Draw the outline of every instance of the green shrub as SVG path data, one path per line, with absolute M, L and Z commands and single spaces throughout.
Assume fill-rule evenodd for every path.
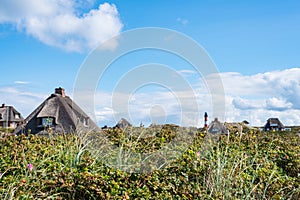
M 186 129 L 169 125 L 158 129 L 131 128 L 127 130 L 117 129 L 109 129 L 102 133 L 96 133 L 92 137 L 88 137 L 81 133 L 65 135 L 58 135 L 54 137 L 42 137 L 34 135 L 24 136 L 9 136 L 0 140 L 0 199 L 150 199 L 300 199 L 300 138 L 294 133 L 262 133 L 252 130 L 242 135 L 236 135 L 222 136 L 216 139 L 207 137 L 202 132 L 192 133 L 194 140 L 178 159 L 165 165 L 163 169 L 152 171 L 146 168 L 141 169 L 140 173 L 129 173 L 116 168 L 107 166 L 103 158 L 98 157 L 93 151 L 89 151 L 89 139 L 102 135 L 113 144 L 135 152 L 141 152 L 152 153 L 164 147 L 171 141 L 176 139 L 186 142 L 186 138 L 178 137 L 179 132 Z M 110 153 L 108 149 L 102 145 L 101 150 Z

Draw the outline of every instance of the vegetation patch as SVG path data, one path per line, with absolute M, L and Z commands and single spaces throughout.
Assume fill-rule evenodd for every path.
M 6 136 L 0 140 L 0 199 L 300 199 L 300 137 L 294 132 L 260 132 L 256 130 L 249 130 L 245 133 L 237 135 L 236 134 L 224 135 L 216 139 L 207 137 L 205 133 L 197 130 L 189 134 L 194 138 L 192 142 L 174 162 L 167 163 L 159 170 L 152 171 L 139 165 L 140 173 L 129 173 L 107 165 L 104 158 L 98 156 L 89 150 L 87 139 L 92 137 L 84 137 L 80 134 L 72 134 L 43 137 L 35 135 Z M 152 153 L 162 148 L 175 139 L 186 142 L 186 138 L 177 137 L 181 130 L 190 131 L 183 128 L 169 125 L 156 129 L 139 128 L 121 129 L 109 129 L 99 133 L 95 133 L 93 137 L 102 136 L 116 146 L 136 152 Z M 105 151 L 103 147 L 99 143 L 99 148 Z

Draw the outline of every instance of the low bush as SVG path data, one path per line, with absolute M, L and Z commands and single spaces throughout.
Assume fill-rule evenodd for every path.
M 58 135 L 54 137 L 42 137 L 34 135 L 27 136 L 22 135 L 5 137 L 0 140 L 0 199 L 300 199 L 300 139 L 298 135 L 286 132 L 264 133 L 257 131 L 250 130 L 242 135 L 233 134 L 216 138 L 206 136 L 203 132 L 191 133 L 193 140 L 187 149 L 183 149 L 182 153 L 174 162 L 166 163 L 162 169 L 152 171 L 139 165 L 139 173 L 130 173 L 117 167 L 108 166 L 104 159 L 89 151 L 89 139 L 96 137 L 84 137 L 80 134 Z M 144 152 L 149 153 L 154 152 L 165 146 L 181 132 L 179 127 L 166 126 L 155 131 L 142 128 L 134 130 L 111 129 L 99 134 L 116 146 L 121 146 L 135 152 Z M 142 133 L 148 137 L 138 137 Z M 186 138 L 178 137 L 185 142 Z M 104 152 L 106 148 L 102 148 Z

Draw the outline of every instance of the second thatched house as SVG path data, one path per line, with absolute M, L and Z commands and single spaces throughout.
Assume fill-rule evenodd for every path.
M 117 124 L 114 126 L 117 128 L 121 128 L 132 127 L 132 124 L 127 121 L 126 119 L 122 118 L 121 117 L 121 121 L 120 119 Z
M 283 131 L 285 127 L 284 126 L 278 118 L 269 118 L 267 121 L 267 122 L 264 127 L 264 131 Z
M 227 134 L 228 131 L 227 130 L 223 123 L 222 123 L 217 119 L 219 118 L 215 118 L 214 121 L 211 122 L 208 127 L 208 132 L 212 134 Z
M 30 133 L 35 134 L 46 131 L 50 131 L 64 133 L 71 133 L 77 130 L 82 130 L 87 131 L 94 130 L 98 130 L 98 126 L 92 121 L 86 113 L 67 96 L 65 94 L 65 90 L 62 88 L 56 88 L 55 93 L 50 96 L 39 106 L 25 119 L 25 123 L 21 125 L 16 129 L 15 133 L 19 134 L 26 133 Z
M 7 106 L 4 104 L 2 104 L 0 108 L 0 127 L 5 128 L 10 128 L 15 129 L 18 125 L 22 123 L 24 119 L 20 113 L 12 106 Z

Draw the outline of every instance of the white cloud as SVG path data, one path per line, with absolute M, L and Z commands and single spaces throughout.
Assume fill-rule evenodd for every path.
M 182 24 L 182 25 L 186 26 L 189 22 L 187 19 L 179 18 L 175 19 L 178 20 L 176 21 Z
M 286 110 L 291 108 L 293 104 L 289 102 L 288 102 L 284 99 L 280 99 L 273 97 L 269 99 L 266 102 L 266 108 L 270 110 L 276 110 L 281 111 Z
M 5 87 L 0 87 L 0 98 L 2 102 L 0 103 L 5 103 L 5 104 L 14 106 L 21 113 L 24 118 L 32 112 L 38 105 L 42 103 L 42 102 L 47 96 L 48 95 L 44 94 L 29 92 L 22 90 L 21 90 L 16 87 L 7 87 L 3 86 Z
M 237 73 L 221 73 L 220 75 L 223 81 L 225 92 L 228 95 L 259 99 L 263 98 L 266 100 L 272 98 L 283 99 L 291 103 L 287 105 L 283 104 L 285 106 L 292 107 L 290 108 L 300 109 L 300 68 L 292 68 L 288 69 L 279 71 L 274 71 L 261 74 L 257 74 L 250 76 L 245 76 L 241 74 Z
M 114 115 L 114 110 L 110 107 L 104 107 L 100 108 L 101 109 L 95 111 L 95 113 L 97 121 L 101 122 L 102 121 L 106 121 L 108 119 L 113 119 Z
M 247 120 L 253 125 L 261 126 L 265 124 L 266 120 L 271 117 L 278 117 L 285 125 L 299 125 L 300 113 L 297 103 L 297 99 L 299 98 L 300 90 L 298 86 L 300 82 L 300 69 L 296 68 L 247 76 L 237 73 L 220 73 L 225 91 L 225 116 L 224 120 L 230 122 Z M 210 121 L 215 117 L 220 117 L 223 121 L 222 116 L 213 115 L 212 97 L 202 80 L 200 84 L 193 87 L 195 96 L 187 92 L 180 92 L 176 91 L 176 95 L 166 91 L 154 91 L 135 94 L 131 96 L 127 94 L 115 94 L 114 98 L 110 93 L 97 92 L 95 98 L 97 120 L 100 125 L 108 124 L 119 120 L 119 118 L 124 116 L 123 114 L 129 112 L 130 120 L 133 124 L 138 125 L 142 120 L 145 125 L 155 121 L 160 122 L 166 120 L 170 123 L 180 123 L 184 117 L 184 124 L 202 126 L 203 124 L 203 112 L 208 111 Z M 129 99 L 129 101 L 120 101 L 117 107 L 112 106 L 111 98 L 119 100 Z M 195 99 L 197 103 L 197 107 L 193 102 Z M 208 81 L 212 85 L 214 81 Z M 214 80 L 215 76 L 209 77 Z
M 269 117 L 278 117 L 286 125 L 299 125 L 300 119 L 299 99 L 300 89 L 299 85 L 300 81 L 300 69 L 296 68 L 246 76 L 236 73 L 221 73 L 225 90 L 225 121 L 231 122 L 247 120 L 253 125 L 260 126 L 264 125 Z M 94 98 L 95 102 L 94 109 L 97 122 L 100 126 L 109 125 L 113 125 L 123 116 L 124 112 L 129 112 L 130 120 L 134 125 L 138 125 L 141 121 L 146 125 L 156 121 L 159 123 L 166 121 L 168 123 L 179 123 L 184 121 L 184 125 L 195 125 L 199 127 L 203 126 L 203 116 L 204 112 L 208 112 L 210 121 L 219 116 L 213 116 L 212 111 L 212 100 L 206 86 L 198 85 L 193 88 L 195 95 L 188 92 L 152 91 L 140 92 L 132 95 L 124 94 L 115 94 L 114 97 L 111 93 L 100 91 L 91 94 Z M 13 105 L 24 115 L 31 113 L 49 94 L 37 94 L 32 92 L 28 92 L 24 84 L 21 89 L 17 87 L 0 87 L 0 98 L 3 103 Z M 88 111 L 84 104 L 80 105 L 80 101 L 88 97 L 88 94 L 81 94 L 79 99 L 73 99 L 86 111 Z M 120 100 L 124 100 L 125 104 L 128 104 L 128 110 L 117 106 Z M 112 105 L 112 98 L 115 98 L 116 102 Z M 196 101 L 197 105 L 193 102 Z
M 24 31 L 29 35 L 31 35 L 42 42 L 48 45 L 57 47 L 69 51 L 77 51 L 79 52 L 89 50 L 96 47 L 99 43 L 119 34 L 123 26 L 119 18 L 118 10 L 114 4 L 104 3 L 100 5 L 97 9 L 92 9 L 85 13 L 79 13 L 79 4 L 85 5 L 89 4 L 83 1 L 61 0 L 45 0 L 41 1 L 31 0 L 25 0 L 21 1 L 15 0 L 2 0 L 0 3 L 0 23 L 10 23 L 15 25 L 19 31 Z
M 221 73 L 220 75 L 222 78 L 226 96 L 226 98 L 232 100 L 226 103 L 226 119 L 229 121 L 239 121 L 248 118 L 247 120 L 251 122 L 255 125 L 263 125 L 269 117 L 279 117 L 281 120 L 289 125 L 299 125 L 300 111 L 300 68 L 290 68 L 292 69 L 281 70 L 264 73 L 255 74 L 250 76 L 245 76 L 238 73 Z
M 14 84 L 25 85 L 30 83 L 26 81 L 14 81 Z
M 264 74 L 257 74 L 250 76 L 246 76 L 236 72 L 228 72 L 224 73 L 220 73 L 221 79 L 222 79 L 225 91 L 226 94 L 233 95 L 244 96 L 255 95 L 256 97 L 261 96 L 265 96 L 266 93 L 272 93 L 273 91 L 272 87 L 270 87 L 269 82 L 270 81 L 266 80 L 266 79 Z
M 232 104 L 233 104 L 235 108 L 242 110 L 245 110 L 256 109 L 264 105 L 254 103 L 249 100 L 240 98 L 239 96 L 238 98 L 236 98 L 232 100 Z
M 198 73 L 194 70 L 190 70 L 184 69 L 186 70 L 179 70 L 175 72 L 179 73 L 181 76 L 186 76 L 184 77 L 195 75 Z

